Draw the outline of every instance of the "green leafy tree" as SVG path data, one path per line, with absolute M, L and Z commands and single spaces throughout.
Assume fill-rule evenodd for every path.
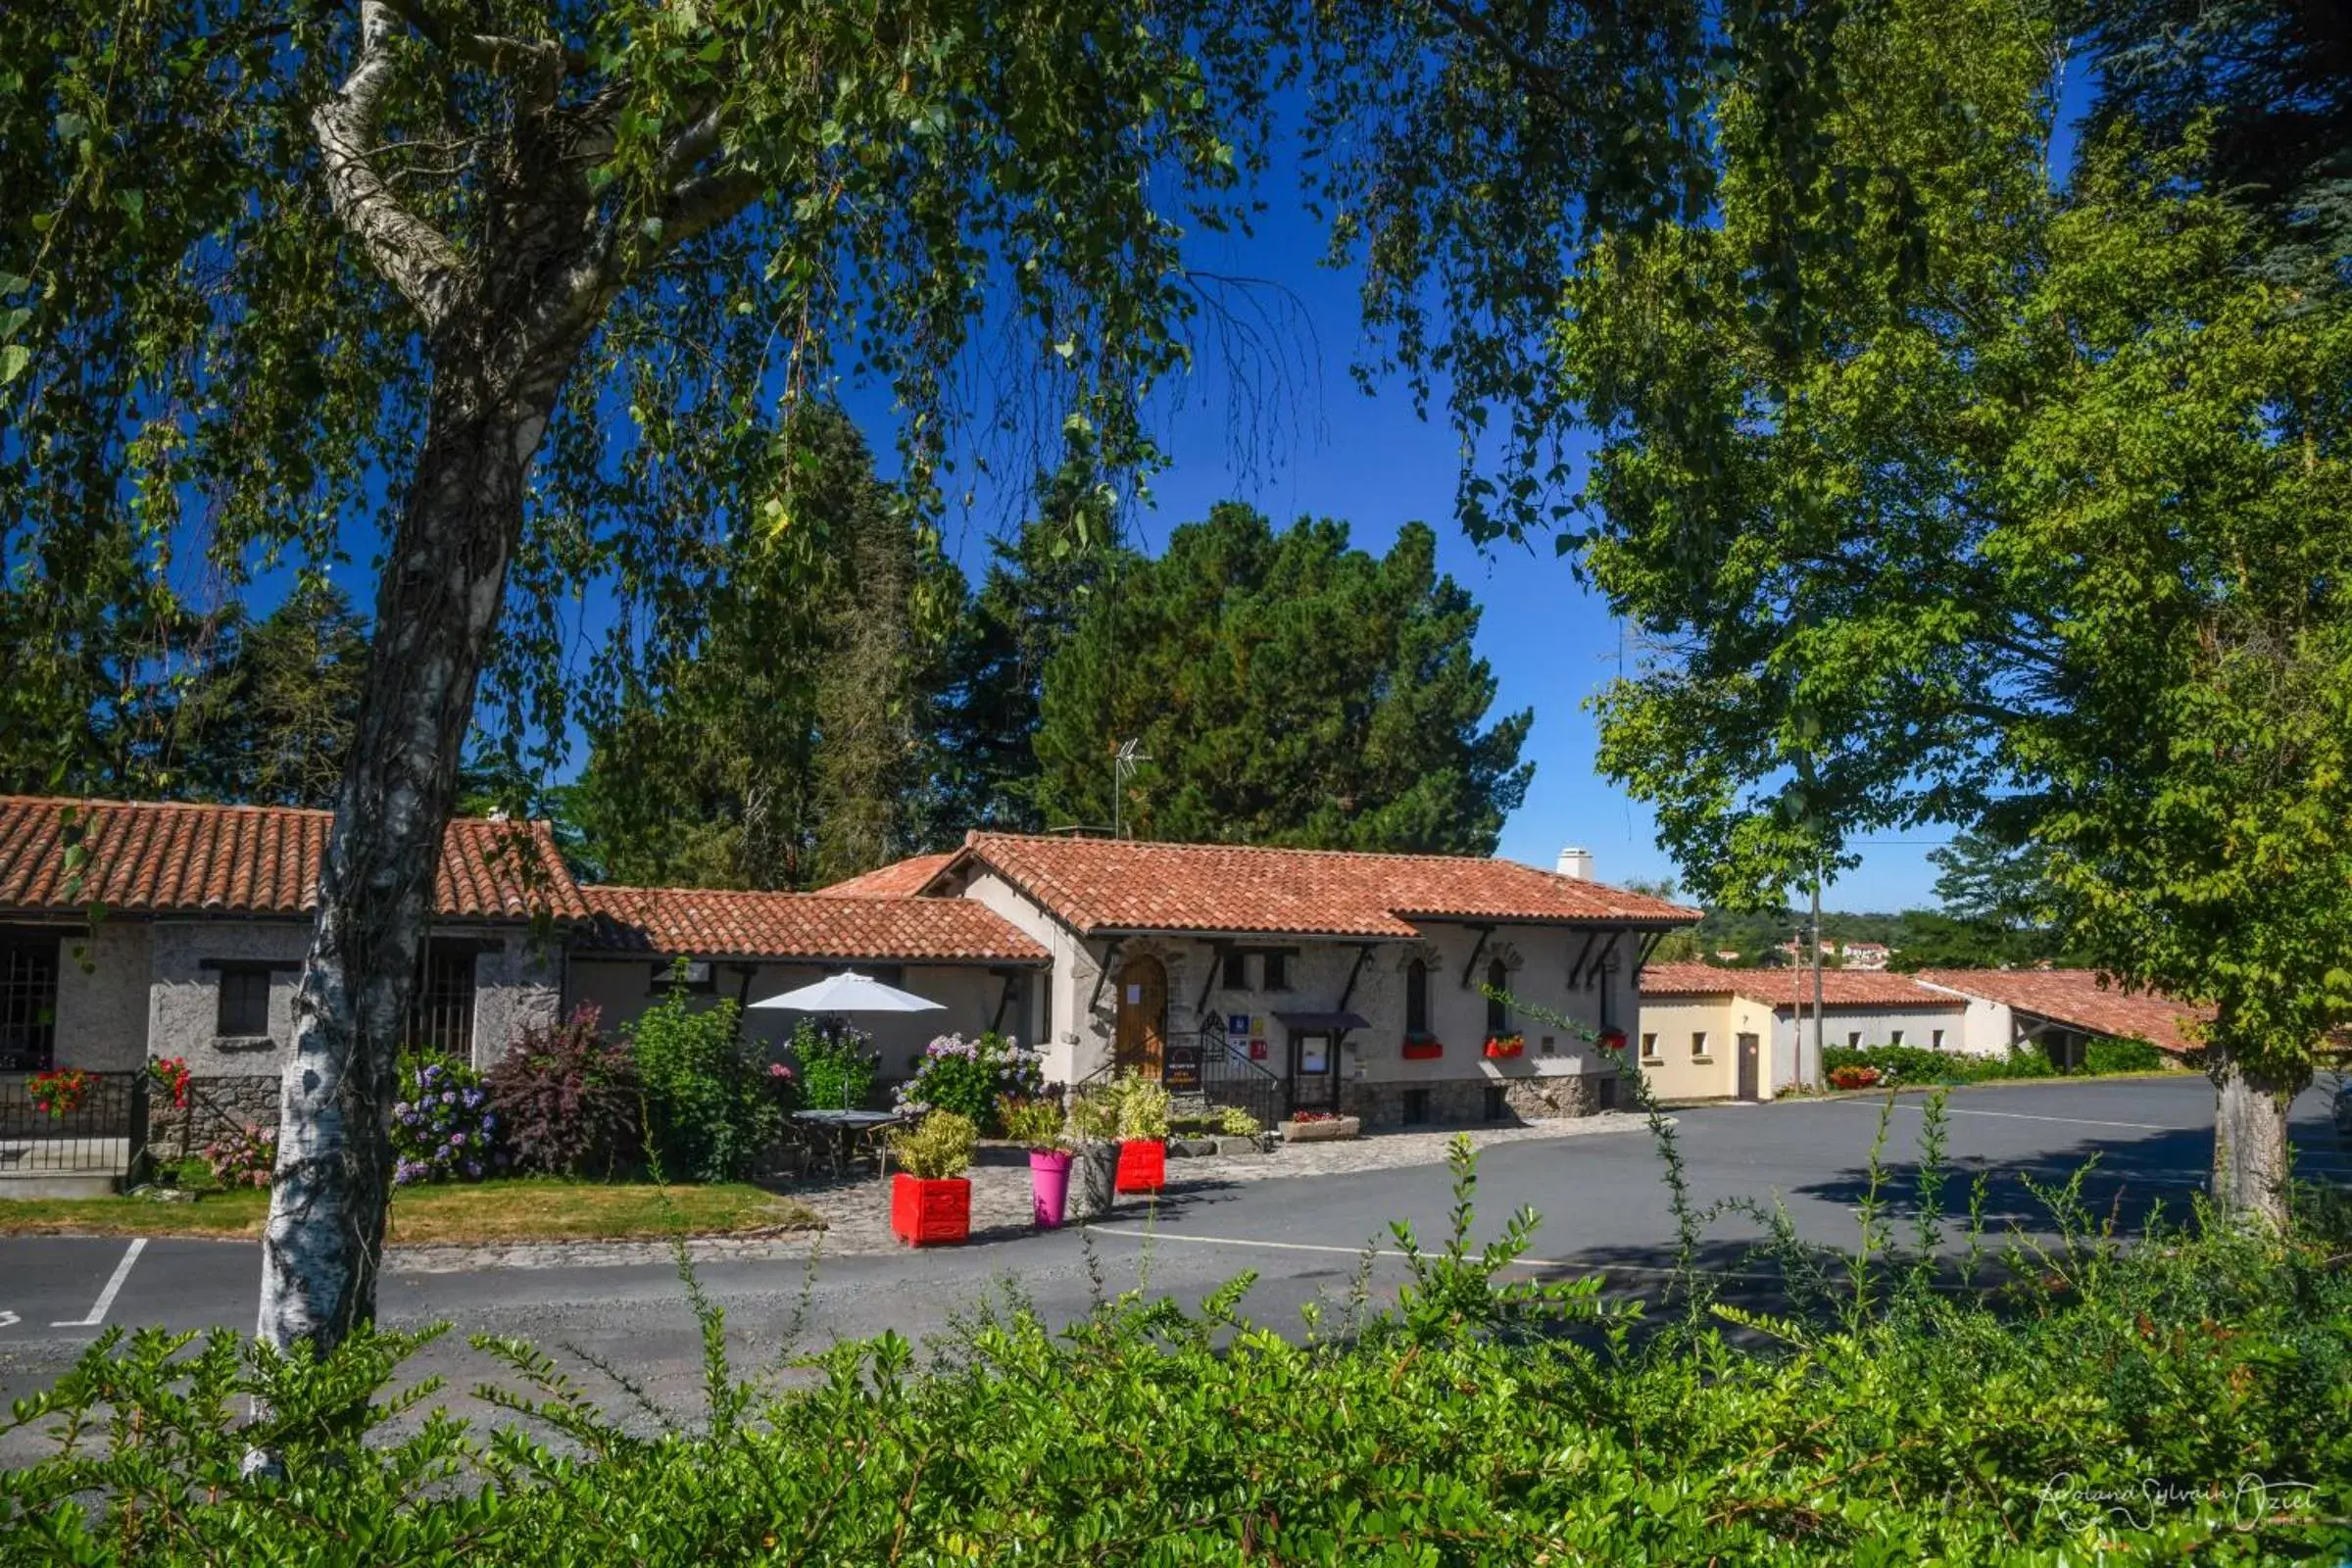
M 775 540 L 744 540 L 707 591 L 702 634 L 606 707 L 591 727 L 592 758 L 568 808 L 584 832 L 583 854 L 609 878 L 622 882 L 786 889 L 850 876 L 929 844 L 936 704 L 945 677 L 945 620 L 961 597 L 961 583 L 897 492 L 874 477 L 871 454 L 847 416 L 829 409 L 811 416 L 802 444 L 810 457 L 792 528 Z
M 209 659 L 188 683 L 171 713 L 174 770 L 181 790 L 198 798 L 314 807 L 330 806 L 342 776 L 365 674 L 368 647 L 367 624 L 340 590 L 322 579 L 305 578 L 279 607 L 256 622 L 237 614 L 217 637 Z
M 2276 1221 L 2284 1211 L 2285 1113 L 2325 1030 L 2352 1014 L 2352 471 L 2345 461 L 2352 313 L 2333 284 L 2279 284 L 2251 270 L 2265 248 L 2256 220 L 2189 180 L 2199 150 L 2150 149 L 2129 125 L 2089 140 L 2064 186 L 2047 170 L 2058 35 L 2034 12 L 1986 5 L 1890 8 L 1839 20 L 1826 42 L 1841 91 L 1821 122 L 1825 160 L 1812 180 L 1727 179 L 1719 221 L 1629 233 L 1593 251 L 1571 284 L 1562 335 L 1569 389 L 1606 434 L 1592 473 L 1592 571 L 1654 653 L 1602 702 L 1604 765 L 1657 806 L 1661 830 L 1704 894 L 1751 896 L 1845 858 L 1856 834 L 1934 820 L 2020 825 L 2045 857 L 2059 923 L 2118 982 L 2214 1003 L 2205 1059 L 2218 1087 L 2215 1185 L 2233 1205 Z M 1794 329 L 1744 263 L 1786 212 L 1840 203 L 1852 245 L 1808 252 Z M 1765 107 L 1735 80 L 1718 108 L 1731 143 Z
M 1062 467 L 1039 479 L 1037 509 L 1011 539 L 996 539 L 986 576 L 958 624 L 951 658 L 952 681 L 942 719 L 941 824 L 951 833 L 969 827 L 1034 831 L 1046 825 L 1040 805 L 1036 737 L 1041 724 L 1046 667 L 1131 555 L 1122 548 L 1111 493 L 1096 472 L 1092 452 L 1075 442 Z
M 1114 469 L 1149 457 L 1136 404 L 1185 359 L 1184 329 L 1201 303 L 1180 280 L 1183 228 L 1247 221 L 1241 176 L 1260 160 L 1269 42 L 1250 4 L 906 7 L 415 0 L 143 7 L 67 0 L 0 10 L 0 520 L 9 561 L 72 562 L 75 541 L 124 539 L 106 559 L 152 576 L 189 540 L 232 582 L 262 558 L 328 559 L 347 525 L 379 515 L 372 641 L 296 1012 L 260 1315 L 268 1339 L 328 1346 L 371 1314 L 383 1225 L 391 1070 L 424 932 L 437 852 L 486 670 L 499 725 L 560 742 L 573 721 L 573 626 L 564 610 L 596 578 L 624 611 L 590 671 L 605 685 L 665 662 L 700 633 L 698 580 L 724 564 L 728 539 L 791 532 L 804 471 L 792 410 L 848 375 L 889 386 L 901 411 L 906 493 L 925 515 L 974 378 L 956 374 L 981 320 L 1006 323 L 989 358 L 1022 407 L 1091 425 Z M 69 583 L 60 602 L 136 600 Z
M 1133 561 L 1092 606 L 1046 669 L 1042 723 L 1036 743 L 1048 821 L 1112 822 L 1114 751 L 1132 738 L 1151 760 L 1119 780 L 1118 822 L 1139 835 L 1162 839 L 1490 855 L 1506 814 L 1522 800 L 1533 766 L 1518 760 L 1533 715 L 1520 711 L 1485 725 L 1496 681 L 1471 648 L 1480 613 L 1467 592 L 1436 571 L 1434 534 L 1408 523 L 1384 559 L 1349 548 L 1345 523 L 1305 518 L 1279 534 L 1253 510 L 1225 503 L 1204 522 L 1177 527 L 1160 559 Z

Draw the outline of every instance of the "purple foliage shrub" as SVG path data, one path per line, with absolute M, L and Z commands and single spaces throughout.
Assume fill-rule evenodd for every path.
M 599 1009 L 583 1004 L 560 1023 L 526 1028 L 483 1082 L 493 1110 L 499 1118 L 511 1163 L 518 1171 L 545 1175 L 609 1177 L 631 1160 L 641 1144 L 643 1089 L 626 1044 L 601 1034 Z

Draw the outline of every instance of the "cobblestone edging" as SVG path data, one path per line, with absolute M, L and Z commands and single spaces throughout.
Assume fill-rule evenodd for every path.
M 1475 1147 L 1642 1131 L 1647 1119 L 1631 1113 L 1606 1112 L 1523 1125 L 1440 1128 L 1284 1148 L 1271 1154 L 1203 1157 L 1169 1161 L 1166 1196 L 1180 1199 L 1187 1191 L 1236 1183 L 1442 1164 L 1452 1138 L 1466 1133 Z M 784 1260 L 894 1253 L 903 1246 L 889 1233 L 887 1185 L 869 1175 L 861 1179 L 795 1187 L 788 1195 L 818 1212 L 826 1228 L 692 1239 L 686 1245 L 693 1261 Z M 469 1246 L 394 1246 L 388 1249 L 387 1269 L 393 1273 L 466 1272 L 491 1269 L 614 1266 L 671 1262 L 675 1252 L 665 1240 Z M 989 1150 L 986 1162 L 973 1168 L 971 1245 L 1032 1234 L 1030 1172 L 1016 1150 Z M 1148 1208 L 1148 1200 L 1123 1196 L 1107 1220 L 1136 1219 Z

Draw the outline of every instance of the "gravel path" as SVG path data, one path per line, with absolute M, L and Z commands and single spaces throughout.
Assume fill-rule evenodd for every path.
M 1351 1140 L 1287 1145 L 1270 1154 L 1168 1160 L 1168 1192 L 1174 1196 L 1198 1187 L 1444 1163 L 1450 1140 L 1466 1132 L 1475 1147 L 1639 1131 L 1646 1125 L 1643 1116 L 1619 1112 L 1520 1124 L 1375 1134 Z M 806 1258 L 813 1247 L 821 1257 L 893 1253 L 903 1247 L 890 1233 L 887 1185 L 869 1175 L 848 1180 L 796 1184 L 789 1194 L 820 1214 L 824 1230 L 785 1230 L 689 1241 L 693 1260 Z M 662 1262 L 674 1256 L 666 1242 L 582 1242 L 474 1247 L 403 1247 L 394 1249 L 390 1266 L 406 1273 L 448 1273 L 499 1268 L 581 1267 Z M 1033 1226 L 1030 1176 L 1022 1150 L 984 1145 L 972 1172 L 972 1241 L 988 1241 L 1025 1233 Z

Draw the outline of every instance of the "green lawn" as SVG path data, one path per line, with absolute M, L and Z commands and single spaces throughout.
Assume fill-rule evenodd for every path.
M 747 1184 L 664 1187 L 648 1184 L 594 1184 L 536 1179 L 398 1189 L 391 1204 L 389 1240 L 395 1244 L 448 1244 L 571 1240 L 660 1239 L 680 1228 L 692 1236 L 822 1227 L 821 1218 L 804 1204 Z M 266 1191 L 211 1192 L 185 1202 L 160 1202 L 137 1198 L 0 1200 L 0 1235 L 172 1235 L 258 1237 L 268 1208 Z

